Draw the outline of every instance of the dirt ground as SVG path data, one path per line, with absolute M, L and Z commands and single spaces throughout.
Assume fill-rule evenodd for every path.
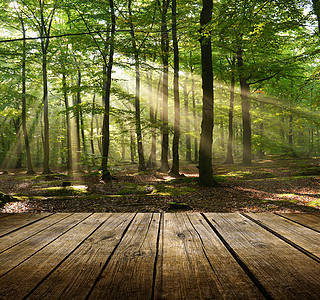
M 82 172 L 69 177 L 65 172 L 58 170 L 52 175 L 42 175 L 40 171 L 35 175 L 27 175 L 21 170 L 9 170 L 8 174 L 0 172 L 0 192 L 4 193 L 0 199 L 0 212 L 5 213 L 30 212 L 150 212 L 177 211 L 220 212 L 313 212 L 320 213 L 320 159 L 296 159 L 273 157 L 267 157 L 266 159 L 254 161 L 252 167 L 245 167 L 238 164 L 229 165 L 217 160 L 214 164 L 214 173 L 221 186 L 217 188 L 205 188 L 198 185 L 197 179 L 198 175 L 196 165 L 184 163 L 181 169 L 182 177 L 174 178 L 154 170 L 138 173 L 136 165 L 129 164 L 111 167 L 111 172 L 115 180 L 106 183 L 100 180 L 99 172 Z

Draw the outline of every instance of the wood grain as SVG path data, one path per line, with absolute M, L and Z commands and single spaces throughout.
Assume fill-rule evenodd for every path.
M 138 214 L 129 228 L 121 242 L 102 273 L 89 298 L 90 299 L 150 299 L 152 294 L 153 278 L 153 269 L 157 251 L 157 242 L 160 214 L 144 213 L 146 214 Z
M 249 217 L 260 222 L 268 228 L 302 248 L 302 250 L 304 249 L 316 256 L 320 259 L 320 233 L 314 231 L 308 228 L 281 217 L 274 214 L 266 213 L 258 213 L 260 214 L 252 213 L 246 213 Z
M 46 218 L 40 219 L 40 220 L 6 235 L 1 238 L 0 249 L 0 253 L 11 247 L 46 229 L 51 226 L 65 218 L 71 215 L 70 213 L 58 213 L 50 215 Z
M 5 218 L 1 218 L 0 221 L 0 237 L 10 232 L 18 229 L 29 224 L 46 217 L 50 215 L 50 213 L 43 213 L 39 214 L 33 213 L 29 213 L 31 214 L 13 214 Z
M 71 215 L 67 218 L 63 219 L 55 226 L 42 231 L 17 245 L 5 251 L 0 254 L 0 264 L 1 262 L 0 276 L 1 276 L 17 266 L 27 259 L 52 242 L 71 228 L 79 223 L 83 219 L 89 216 L 89 214 L 78 214 L 76 215 Z
M 238 214 L 213 214 L 207 213 L 206 216 L 214 227 L 235 252 L 265 289 L 272 298 L 279 299 L 320 299 L 317 293 L 320 289 L 319 273 L 320 275 L 320 264 L 315 261 L 272 234 L 246 218 Z
M 72 228 L 56 239 L 12 270 L 0 278 L 0 298 L 9 299 L 20 299 L 24 297 L 40 284 L 43 279 L 47 276 L 64 260 L 87 238 L 95 231 L 98 226 L 108 218 L 108 214 L 94 214 L 81 222 L 76 226 Z M 74 214 L 75 219 L 78 216 L 80 221 L 83 215 L 83 214 Z M 43 239 L 50 238 L 47 234 Z
M 174 214 L 165 214 L 164 219 L 163 239 L 161 245 L 161 249 L 158 269 L 155 288 L 155 299 L 247 299 L 251 298 L 260 299 L 262 297 L 258 290 L 252 283 L 236 262 L 231 256 L 200 215 Z
M 320 232 L 320 213 L 279 213 L 279 215 L 292 220 L 298 223 L 309 227 L 319 232 Z
M 28 299 L 84 299 L 89 293 L 97 278 L 106 262 L 121 238 L 124 231 L 135 214 L 111 214 L 104 224 L 95 232 L 60 265 L 35 291 Z

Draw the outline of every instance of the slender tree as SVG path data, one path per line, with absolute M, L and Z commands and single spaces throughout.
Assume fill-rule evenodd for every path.
M 174 121 L 174 131 L 173 144 L 172 148 L 173 156 L 172 167 L 169 174 L 175 176 L 179 176 L 179 149 L 180 127 L 180 110 L 179 87 L 179 54 L 177 34 L 177 17 L 176 4 L 176 0 L 172 0 L 172 38 L 173 42 L 174 60 L 174 116 L 175 114 Z
M 114 44 L 115 36 L 116 22 L 114 6 L 114 0 L 109 0 L 109 4 L 111 12 L 111 32 L 110 37 L 109 56 L 108 63 L 105 69 L 105 78 L 103 86 L 103 101 L 105 110 L 103 116 L 102 142 L 102 163 L 101 167 L 102 171 L 102 180 L 108 180 L 113 179 L 108 169 L 108 162 L 110 139 L 110 127 L 109 129 L 110 122 L 110 118 L 109 114 L 110 110 L 110 98 L 112 75 L 112 71 L 114 56 Z
M 24 21 L 21 12 L 19 12 L 18 15 L 21 24 L 21 28 L 23 36 L 22 55 L 21 71 L 22 83 L 22 125 L 25 144 L 27 160 L 27 174 L 34 174 L 33 164 L 32 163 L 30 146 L 27 128 L 26 111 L 27 111 L 26 106 L 26 31 Z
M 133 0 L 129 0 L 128 4 L 129 18 L 131 40 L 134 53 L 136 78 L 135 85 L 135 120 L 137 140 L 137 145 L 139 161 L 139 166 L 137 170 L 142 171 L 146 170 L 146 166 L 145 161 L 142 140 L 141 118 L 140 103 L 140 67 L 139 48 L 136 42 L 136 38 L 132 18 L 133 18 L 132 13 L 131 5 Z
M 167 25 L 167 13 L 169 4 L 169 0 L 162 0 L 162 3 L 158 0 L 158 4 L 160 9 L 161 15 L 161 43 L 162 63 L 163 69 L 162 92 L 162 114 L 161 112 L 162 120 L 162 135 L 161 152 L 160 171 L 164 172 L 168 172 L 170 168 L 169 167 L 168 159 L 169 141 L 168 114 L 168 78 L 169 56 L 169 41 Z

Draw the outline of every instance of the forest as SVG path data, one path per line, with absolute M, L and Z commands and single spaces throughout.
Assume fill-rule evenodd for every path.
M 196 0 L 150 0 L 146 1 L 118 0 L 2 0 L 0 4 L 0 206 L 13 204 L 12 210 L 41 211 L 156 211 L 169 210 L 236 211 L 240 210 L 259 211 L 293 211 L 316 210 L 320 207 L 319 188 L 320 125 L 319 121 L 320 79 L 320 0 Z

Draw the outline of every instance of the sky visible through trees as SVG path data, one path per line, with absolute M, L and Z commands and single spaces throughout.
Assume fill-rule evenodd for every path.
M 47 174 L 57 169 L 64 169 L 70 173 L 82 170 L 100 171 L 104 180 L 112 179 L 112 168 L 125 163 L 137 163 L 137 170 L 142 171 L 152 167 L 179 177 L 179 162 L 199 163 L 200 184 L 212 186 L 217 185 L 213 179 L 212 158 L 218 158 L 228 163 L 238 162 L 250 166 L 254 160 L 270 155 L 280 155 L 294 157 L 317 157 L 320 150 L 319 113 L 319 47 L 320 43 L 318 23 L 319 2 L 306 0 L 246 1 L 223 0 L 219 1 L 159 0 L 140 1 L 122 0 L 73 1 L 67 0 L 2 0 L 0 6 L 0 160 L 1 170 L 24 168 L 30 174 L 37 170 Z

